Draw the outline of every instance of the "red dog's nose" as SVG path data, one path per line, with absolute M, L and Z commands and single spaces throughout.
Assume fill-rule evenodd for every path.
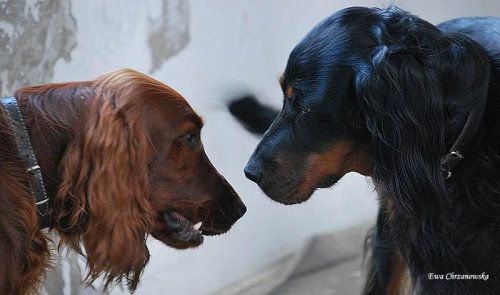
M 240 218 L 246 213 L 247 209 L 243 202 L 239 202 L 239 203 L 235 205 L 235 211 L 238 218 L 238 219 Z

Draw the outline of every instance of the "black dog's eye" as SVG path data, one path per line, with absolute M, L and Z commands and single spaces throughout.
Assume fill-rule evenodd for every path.
M 311 110 L 309 108 L 301 107 L 299 111 L 300 114 L 306 114 L 310 113 Z
M 293 101 L 293 106 L 294 110 L 298 112 L 300 114 L 306 114 L 310 113 L 311 109 L 303 106 L 298 103 L 296 99 L 294 100 Z

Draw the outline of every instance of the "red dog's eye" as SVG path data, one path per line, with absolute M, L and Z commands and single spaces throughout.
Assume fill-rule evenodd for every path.
M 184 135 L 184 140 L 189 144 L 194 146 L 197 145 L 198 141 L 198 133 L 192 133 Z

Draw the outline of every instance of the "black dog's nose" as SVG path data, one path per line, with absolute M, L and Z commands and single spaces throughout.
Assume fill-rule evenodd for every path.
M 248 163 L 244 169 L 245 176 L 250 180 L 258 184 L 261 182 L 262 178 L 262 174 L 261 170 L 256 167 L 256 166 L 249 164 Z

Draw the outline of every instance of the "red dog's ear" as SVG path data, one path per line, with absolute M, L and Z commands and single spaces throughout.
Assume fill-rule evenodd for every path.
M 149 190 L 148 169 L 148 158 L 151 148 L 141 120 L 142 104 L 140 93 L 140 84 L 134 83 L 128 71 L 122 70 L 103 75 L 93 84 L 98 94 L 93 99 L 87 124 L 83 135 L 71 143 L 65 153 L 62 165 L 62 182 L 53 205 L 54 214 L 63 243 L 68 244 L 81 253 L 79 243 L 83 240 L 89 268 L 87 280 L 92 283 L 101 273 L 105 275 L 106 284 L 125 280 L 132 291 L 136 288 L 141 273 L 149 258 L 149 254 L 146 244 L 146 236 L 152 227 L 154 220 L 154 212 L 147 198 Z

